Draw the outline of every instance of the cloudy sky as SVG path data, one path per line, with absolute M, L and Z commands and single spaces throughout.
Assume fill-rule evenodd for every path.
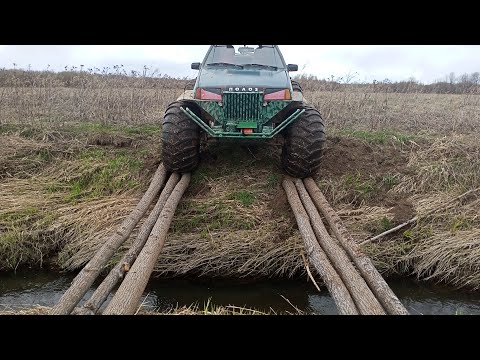
M 453 71 L 457 76 L 466 73 L 480 72 L 480 45 L 307 45 L 279 45 L 287 63 L 295 63 L 299 65 L 299 73 L 311 74 L 321 78 L 344 77 L 348 74 L 353 75 L 355 81 L 368 81 L 389 79 L 393 81 L 407 80 L 412 77 L 424 83 L 429 83 L 444 78 Z M 0 45 L 0 68 L 19 68 L 41 70 L 49 68 L 55 70 L 62 70 L 67 67 L 84 65 L 86 69 L 94 67 L 101 68 L 122 65 L 128 70 L 141 71 L 144 66 L 159 73 L 174 76 L 194 77 L 197 71 L 189 69 L 191 62 L 201 62 L 209 45 Z

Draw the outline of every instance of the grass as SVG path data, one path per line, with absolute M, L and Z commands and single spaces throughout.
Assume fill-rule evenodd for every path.
M 160 311 L 156 308 L 152 309 L 145 307 L 141 307 L 138 311 L 137 315 L 221 315 L 269 315 L 273 312 L 266 312 L 248 308 L 230 305 L 225 306 L 215 305 L 209 298 L 207 302 L 201 305 L 197 303 L 192 304 L 189 306 L 180 306 L 164 311 Z M 16 307 L 6 307 L 0 311 L 0 315 L 48 315 L 51 309 L 52 308 L 38 305 L 36 306 L 26 307 L 22 306 Z M 297 315 L 302 313 L 298 312 L 294 313 L 290 312 L 280 313 L 274 313 L 277 315 Z
M 353 175 L 347 175 L 345 180 L 346 186 L 351 188 L 354 191 L 358 193 L 364 197 L 367 197 L 376 191 L 376 188 L 374 183 L 370 180 L 363 180 L 361 175 L 360 174 L 357 174 Z
M 320 109 L 328 124 L 330 131 L 347 129 L 361 135 L 363 131 L 378 131 L 397 134 L 417 135 L 432 134 L 442 136 L 446 134 L 463 134 L 467 135 L 474 132 L 479 120 L 480 99 L 478 95 L 460 95 L 438 94 L 404 93 L 387 94 L 373 91 L 373 89 L 363 89 L 363 91 L 304 91 L 305 96 L 316 108 Z
M 15 224 L 19 222 L 29 222 L 29 220 L 33 217 L 38 214 L 39 210 L 38 208 L 34 207 L 27 207 L 18 211 L 6 212 L 1 215 L 0 218 L 1 221 L 6 222 L 13 224 Z
M 380 232 L 384 232 L 394 227 L 393 223 L 392 223 L 391 219 L 388 218 L 384 216 L 380 221 Z
M 86 173 L 69 181 L 70 191 L 67 197 L 69 201 L 77 201 L 83 197 L 96 198 L 103 196 L 115 194 L 127 190 L 135 190 L 140 184 L 140 180 L 136 178 L 142 166 L 141 162 L 131 154 L 121 151 L 117 152 L 113 157 L 101 150 L 89 150 L 80 155 L 80 159 L 87 164 L 97 161 L 101 161 L 101 164 L 91 173 Z
M 265 312 L 254 309 L 230 305 L 226 306 L 221 306 L 213 304 L 210 297 L 205 303 L 201 305 L 197 303 L 192 304 L 189 306 L 183 306 L 174 308 L 166 311 L 161 312 L 157 309 L 144 311 L 144 314 L 150 315 L 154 314 L 159 315 L 269 315 L 271 312 Z
M 278 186 L 280 182 L 280 178 L 278 174 L 272 174 L 268 176 L 267 181 L 268 188 L 273 189 L 274 189 Z
M 3 146 L 0 161 L 0 269 L 12 270 L 20 266 L 41 266 L 49 256 L 58 254 L 57 265 L 66 270 L 80 269 L 135 206 L 160 160 L 160 120 L 167 105 L 181 93 L 181 88 L 167 81 L 157 88 L 150 88 L 139 80 L 131 83 L 97 78 L 83 87 L 40 86 L 31 88 L 0 88 L 3 97 L 0 106 L 0 141 Z M 337 211 L 354 237 L 360 242 L 394 226 L 392 211 L 400 199 L 412 203 L 412 216 L 419 215 L 418 223 L 364 248 L 383 274 L 415 274 L 420 278 L 476 289 L 480 286 L 478 252 L 479 240 L 478 194 L 445 207 L 441 204 L 480 184 L 480 147 L 477 143 L 480 99 L 475 95 L 401 94 L 348 91 L 315 91 L 306 89 L 305 95 L 322 113 L 327 125 L 327 143 L 324 166 L 316 179 L 327 198 Z M 192 181 L 176 212 L 162 255 L 155 268 L 155 276 L 172 276 L 194 274 L 199 276 L 272 277 L 307 276 L 300 253 L 303 247 L 293 216 L 285 202 L 281 185 L 280 148 L 268 145 L 262 147 L 242 144 L 210 144 L 202 156 L 201 166 L 192 174 Z M 441 209 L 428 216 L 428 210 Z M 132 239 L 120 249 L 124 252 Z M 49 101 L 43 96 L 48 89 Z
M 381 181 L 383 186 L 388 190 L 392 189 L 394 186 L 399 184 L 399 182 L 397 174 L 392 175 L 390 174 L 386 174 L 388 175 L 383 176 Z
M 341 134 L 364 140 L 370 143 L 377 144 L 385 144 L 390 141 L 397 142 L 401 144 L 405 144 L 413 140 L 417 137 L 415 135 L 398 133 L 386 130 L 373 131 L 363 130 L 354 130 L 344 129 L 337 132 Z
M 173 222 L 172 227 L 172 232 L 188 232 L 202 229 L 206 226 L 210 230 L 215 230 L 228 228 L 234 230 L 248 230 L 253 228 L 257 222 L 254 218 L 248 217 L 243 218 L 236 210 L 236 206 L 227 200 L 217 200 L 208 203 L 184 202 L 178 210 L 178 215 Z
M 85 123 L 80 123 L 70 129 L 72 132 L 82 134 L 108 134 L 115 135 L 113 134 L 128 136 L 158 136 L 161 131 L 161 126 L 158 124 L 144 124 L 134 125 L 130 124 L 124 125 L 99 123 L 91 122 Z
M 255 195 L 250 192 L 246 191 L 236 191 L 230 195 L 229 199 L 238 201 L 239 202 L 244 206 L 248 207 L 252 205 L 255 199 Z
M 145 158 L 151 157 L 154 150 L 145 146 L 141 152 L 131 148 L 118 148 L 113 145 L 93 146 L 82 140 L 90 134 L 83 133 L 77 138 L 70 138 L 71 128 L 64 131 L 56 130 L 57 137 L 37 139 L 33 137 L 26 138 L 21 135 L 18 127 L 11 133 L 2 135 L 7 147 L 0 157 L 0 175 L 4 175 L 0 187 L 0 268 L 13 270 L 22 265 L 43 266 L 44 260 L 54 253 L 61 253 L 59 258 L 68 260 L 76 239 L 100 238 L 122 219 L 114 217 L 115 212 L 125 214 L 121 208 L 136 200 L 138 195 L 145 190 L 149 180 L 146 176 L 152 169 L 146 168 Z M 100 219 L 102 209 L 107 211 L 105 218 Z M 47 134 L 54 131 L 45 129 Z

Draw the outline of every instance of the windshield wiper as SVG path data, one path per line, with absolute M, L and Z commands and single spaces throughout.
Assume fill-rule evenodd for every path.
M 271 65 L 261 64 L 255 63 L 251 63 L 253 64 L 244 64 L 244 66 L 251 66 L 264 68 L 268 68 L 274 70 L 278 70 L 278 67 Z
M 233 66 L 237 68 L 243 69 L 243 66 L 237 64 L 222 62 L 212 62 L 214 63 L 209 63 L 206 65 L 211 66 Z

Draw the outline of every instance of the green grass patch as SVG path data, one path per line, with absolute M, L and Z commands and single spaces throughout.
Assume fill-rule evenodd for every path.
M 460 215 L 453 218 L 450 223 L 450 230 L 454 235 L 457 231 L 462 230 L 467 230 L 472 228 L 472 224 L 470 219 L 466 218 L 464 215 Z
M 124 127 L 125 134 L 130 135 L 150 135 L 154 136 L 156 135 L 160 135 L 161 131 L 161 126 L 159 125 L 150 124 L 146 124 L 144 125 L 132 126 Z
M 86 149 L 83 151 L 78 155 L 78 159 L 87 160 L 102 160 L 106 157 L 108 153 L 106 149 L 102 148 L 88 148 L 90 149 Z
M 367 197 L 373 194 L 377 189 L 375 183 L 371 180 L 363 180 L 360 174 L 356 174 L 354 175 L 347 175 L 345 179 L 345 184 L 350 188 L 361 195 Z
M 270 174 L 267 179 L 267 186 L 270 188 L 275 188 L 279 183 L 280 182 L 280 178 L 278 174 Z
M 31 206 L 23 209 L 4 213 L 0 215 L 0 269 L 14 270 L 19 266 L 23 264 L 27 264 L 31 265 L 37 262 L 41 263 L 48 253 L 55 250 L 57 239 L 49 228 L 57 216 L 54 211 L 44 211 L 36 207 Z
M 402 233 L 404 239 L 411 240 L 413 240 L 414 236 L 414 234 L 412 230 L 410 229 L 406 230 Z
M 381 232 L 385 232 L 385 231 L 389 230 L 394 227 L 394 225 L 392 221 L 388 218 L 387 217 L 383 217 L 380 221 L 380 230 Z
M 12 134 L 16 134 L 24 138 L 29 139 L 38 140 L 42 140 L 47 132 L 52 131 L 59 131 L 59 129 L 57 128 L 50 127 L 40 121 L 35 126 L 28 124 L 14 124 L 16 123 L 8 124 L 4 124 L 0 125 L 0 134 L 8 135 Z
M 130 125 L 108 124 L 100 123 L 84 122 L 71 127 L 71 130 L 76 133 L 83 134 L 99 134 L 120 135 L 137 137 L 146 136 L 155 136 L 161 134 L 161 129 L 160 125 L 153 124 L 135 125 Z
M 0 234 L 0 269 L 14 270 L 19 266 L 23 264 L 27 264 L 31 265 L 37 262 L 41 263 L 46 256 L 55 248 L 55 240 L 47 240 L 38 232 L 32 231 L 24 226 L 19 227 L 13 226 Z
M 254 195 L 250 192 L 246 191 L 236 191 L 230 195 L 229 199 L 238 201 L 244 206 L 251 206 L 255 199 Z
M 370 143 L 379 144 L 385 144 L 390 141 L 393 141 L 401 143 L 406 143 L 416 138 L 413 135 L 398 133 L 390 131 L 371 131 L 355 130 L 345 129 L 343 130 L 339 130 L 339 134 L 345 135 L 364 140 Z
M 79 200 L 83 198 L 95 198 L 137 188 L 140 184 L 139 173 L 144 163 L 135 156 L 139 154 L 130 153 L 125 150 L 117 151 L 111 154 L 104 149 L 89 149 L 80 155 L 80 160 L 86 162 L 88 167 L 88 163 L 93 161 L 102 162 L 102 166 L 97 166 L 94 171 L 81 174 L 77 177 L 69 182 L 69 186 L 67 200 L 71 202 Z M 63 188 L 58 184 L 53 184 L 49 189 L 54 190 Z

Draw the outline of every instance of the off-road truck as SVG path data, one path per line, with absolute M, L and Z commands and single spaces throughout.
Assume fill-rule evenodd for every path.
M 290 175 L 301 178 L 313 175 L 319 168 L 325 136 L 324 122 L 319 111 L 309 105 L 303 96 L 302 89 L 299 83 L 291 79 L 289 72 L 298 70 L 298 65 L 286 63 L 277 45 L 240 46 L 226 45 L 211 45 L 202 63 L 192 63 L 191 68 L 199 71 L 191 89 L 186 88 L 176 100 L 168 106 L 164 115 L 161 139 L 163 162 L 168 171 L 188 172 L 193 170 L 198 166 L 201 140 L 210 138 L 227 139 L 235 141 L 248 140 L 254 141 L 270 139 L 276 136 L 283 136 L 282 167 Z

